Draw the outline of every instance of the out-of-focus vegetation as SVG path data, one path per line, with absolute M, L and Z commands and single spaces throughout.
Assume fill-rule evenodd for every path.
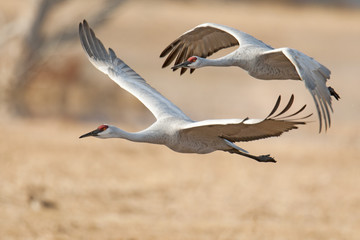
M 4 54 L 1 59 L 2 64 L 3 82 L 1 90 L 2 98 L 11 114 L 22 116 L 56 115 L 61 116 L 67 115 L 67 101 L 69 89 L 77 85 L 81 77 L 79 64 L 76 56 L 71 53 L 71 46 L 78 38 L 76 19 L 86 16 L 94 26 L 101 26 L 108 20 L 111 15 L 124 1 L 120 0 L 110 0 L 98 1 L 98 4 L 86 4 L 82 1 L 52 0 L 24 1 L 27 6 L 19 9 L 9 21 L 4 23 L 0 31 L 2 32 L 0 42 Z M 32 92 L 33 88 L 38 89 L 37 93 Z M 12 8 L 14 6 L 6 6 Z

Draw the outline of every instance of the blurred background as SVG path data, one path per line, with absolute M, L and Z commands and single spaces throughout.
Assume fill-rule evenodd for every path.
M 360 0 L 336 0 L 302 1 L 298 0 L 258 1 L 126 1 L 114 0 L 92 1 L 41 0 L 23 1 L 15 0 L 0 2 L 0 160 L 0 234 L 3 239 L 345 239 L 360 239 L 360 217 L 360 98 L 358 93 L 360 57 Z M 217 118 L 261 118 L 267 116 L 280 93 L 285 100 L 295 94 L 295 108 L 307 104 L 308 113 L 315 111 L 312 98 L 300 81 L 258 81 L 239 68 L 205 68 L 181 77 L 168 68 L 160 69 L 164 59 L 159 58 L 161 51 L 179 35 L 201 23 L 214 22 L 230 26 L 248 33 L 274 47 L 293 47 L 313 57 L 332 71 L 329 83 L 341 96 L 341 100 L 333 103 L 332 127 L 325 133 L 318 134 L 317 116 L 313 116 L 310 123 L 280 137 L 238 144 L 255 155 L 270 153 L 279 161 L 275 164 L 263 164 L 242 157 L 220 152 L 204 155 L 176 153 L 162 146 L 133 143 L 122 140 L 77 139 L 81 135 L 104 123 L 114 124 L 128 131 L 139 131 L 155 121 L 150 112 L 137 100 L 93 67 L 84 54 L 78 38 L 78 25 L 83 19 L 87 20 L 105 46 L 113 48 L 119 57 L 194 120 Z M 226 54 L 230 49 L 216 53 L 214 57 Z

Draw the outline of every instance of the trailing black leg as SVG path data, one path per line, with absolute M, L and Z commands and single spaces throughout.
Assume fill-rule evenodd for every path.
M 341 99 L 340 98 L 340 97 L 333 88 L 329 86 L 328 89 L 330 93 L 331 97 L 332 96 L 337 100 Z
M 276 163 L 276 160 L 269 155 L 270 154 L 264 155 L 256 156 L 246 153 L 240 151 L 236 149 L 229 149 L 231 150 L 226 150 L 227 152 L 232 153 L 238 154 L 255 160 L 259 162 L 271 162 Z

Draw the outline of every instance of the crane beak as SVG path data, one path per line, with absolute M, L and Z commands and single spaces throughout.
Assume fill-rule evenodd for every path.
M 98 136 L 98 133 L 102 131 L 98 129 L 95 130 L 94 130 L 88 133 L 82 135 L 78 138 L 90 137 L 88 136 L 95 136 L 93 137 Z
M 175 65 L 171 68 L 171 69 L 175 70 L 179 68 L 187 68 L 189 64 L 193 63 L 189 61 L 185 61 L 185 62 Z

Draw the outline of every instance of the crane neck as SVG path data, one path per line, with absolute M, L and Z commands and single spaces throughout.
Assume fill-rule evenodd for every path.
M 151 143 L 162 144 L 161 140 L 156 132 L 150 131 L 146 129 L 142 131 L 138 132 L 128 132 L 114 126 L 111 126 L 111 131 L 107 137 L 105 138 L 120 138 L 135 142 L 140 142 Z
M 219 58 L 213 59 L 204 58 L 203 61 L 202 66 L 222 66 L 220 67 L 227 66 L 238 66 L 246 70 L 248 62 L 244 59 L 241 58 L 237 52 L 233 52 L 225 56 Z
M 233 66 L 233 60 L 229 58 L 221 57 L 222 58 L 212 59 L 205 58 L 204 57 L 202 66 Z

